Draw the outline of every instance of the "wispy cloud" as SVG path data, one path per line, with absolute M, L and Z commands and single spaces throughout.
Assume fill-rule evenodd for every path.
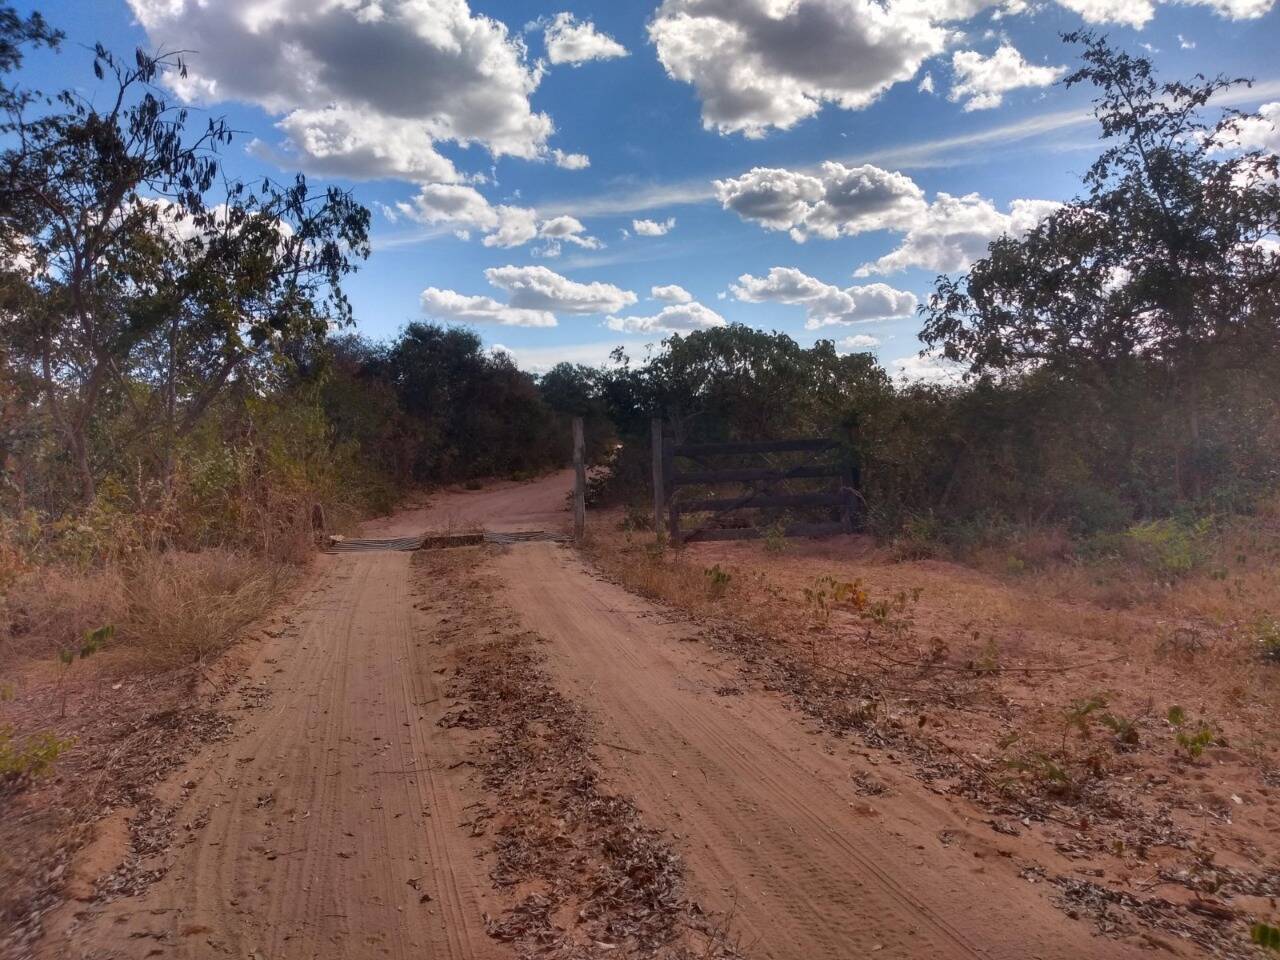
M 1081 106 L 1046 113 L 968 133 L 890 146 L 875 150 L 822 158 L 852 165 L 869 163 L 891 169 L 906 170 L 958 166 L 987 155 L 974 152 L 992 144 L 1022 143 L 1096 123 L 1090 108 Z M 716 201 L 714 179 L 742 174 L 741 168 L 715 176 L 669 182 L 619 187 L 599 195 L 547 200 L 536 205 L 541 216 L 569 215 L 579 217 L 624 216 Z M 1280 78 L 1255 83 L 1251 88 L 1237 88 L 1213 99 L 1213 106 L 1231 107 L 1257 103 L 1280 96 Z M 375 239 L 375 248 L 401 246 L 432 239 L 449 231 L 411 231 Z M 581 265 L 605 265 L 612 262 L 629 262 L 637 259 L 618 253 L 619 259 L 581 257 Z M 816 172 L 818 163 L 794 168 L 804 172 Z

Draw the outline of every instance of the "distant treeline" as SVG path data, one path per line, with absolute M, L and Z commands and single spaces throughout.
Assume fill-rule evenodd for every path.
M 391 342 L 377 344 L 342 334 L 354 321 L 342 284 L 368 254 L 369 212 L 344 190 L 312 188 L 303 177 L 250 184 L 227 176 L 221 157 L 233 134 L 223 121 L 191 120 L 186 109 L 163 98 L 161 79 L 184 68 L 178 55 L 118 57 L 101 46 L 94 51 L 95 96 L 71 89 L 46 95 L 12 79 L 30 49 L 60 47 L 64 36 L 41 17 L 0 4 L 0 528 L 0 589 L 7 571 L 44 559 L 89 562 L 161 550 L 230 545 L 281 558 L 309 551 L 317 531 L 390 504 L 404 488 L 491 476 L 530 475 L 569 458 L 568 423 L 545 399 L 536 381 L 503 355 L 490 354 L 474 333 L 413 323 Z
M 605 496 L 628 498 L 645 485 L 650 415 L 664 416 L 679 439 L 718 440 L 822 434 L 844 438 L 861 463 L 868 518 L 878 532 L 954 536 L 1007 524 L 1058 524 L 1084 535 L 1158 518 L 1244 510 L 1280 489 L 1280 159 L 1249 139 L 1262 119 L 1227 110 L 1206 121 L 1214 98 L 1237 82 L 1219 79 L 1161 83 L 1147 60 L 1114 50 L 1087 31 L 1064 38 L 1082 48 L 1082 67 L 1065 82 L 1092 86 L 1104 151 L 1084 176 L 1083 191 L 1023 237 L 1002 237 L 961 277 L 940 276 L 922 312 L 922 342 L 957 372 L 954 385 L 894 384 L 869 355 L 839 356 L 829 341 L 805 349 L 787 337 L 737 326 L 672 337 L 645 363 L 595 373 L 591 397 L 617 429 L 623 445 Z
M 0 7 L 0 254 L 0 549 L 78 558 L 158 548 L 227 544 L 293 556 L 313 540 L 315 527 L 389 505 L 405 488 L 497 476 L 528 476 L 568 461 L 569 417 L 585 416 L 592 460 L 611 467 L 597 483 L 596 498 L 643 503 L 648 488 L 650 418 L 662 417 L 680 440 L 763 439 L 813 433 L 843 438 L 861 466 L 868 518 L 875 531 L 940 533 L 1001 524 L 1058 524 L 1083 534 L 1175 514 L 1245 510 L 1280 487 L 1280 183 L 1275 154 L 1249 147 L 1238 114 L 1202 119 L 1225 80 L 1158 83 L 1147 60 L 1116 52 L 1088 33 L 1067 38 L 1083 46 L 1083 67 L 1067 81 L 1092 85 L 1105 151 L 1085 175 L 1082 193 L 1023 237 L 1001 237 L 964 277 L 940 277 L 922 312 L 922 342 L 967 379 L 950 385 L 895 384 L 870 354 L 841 355 L 829 340 L 804 348 L 788 337 L 736 325 L 668 338 L 647 356 L 595 369 L 564 364 L 537 378 L 466 330 L 415 323 L 384 344 L 345 334 L 353 318 L 341 284 L 368 253 L 369 212 L 342 190 L 313 190 L 301 176 L 285 184 L 227 181 L 218 153 L 232 135 L 219 121 L 189 132 L 185 111 L 162 100 L 152 81 L 182 64 L 176 57 L 119 59 L 99 48 L 94 69 L 111 97 L 42 96 L 2 82 L 32 46 L 57 46 L 63 38 L 41 19 Z

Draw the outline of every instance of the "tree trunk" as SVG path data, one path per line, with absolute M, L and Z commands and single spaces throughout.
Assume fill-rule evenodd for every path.
M 89 459 L 87 442 L 82 428 L 69 427 L 65 431 L 73 462 L 79 477 L 80 497 L 83 506 L 88 507 L 93 503 L 96 495 L 96 485 Z

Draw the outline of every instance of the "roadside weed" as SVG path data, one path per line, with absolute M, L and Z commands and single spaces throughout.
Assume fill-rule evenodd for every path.
M 1194 728 L 1189 725 L 1185 710 L 1181 706 L 1175 705 L 1169 708 L 1166 718 L 1175 731 L 1175 739 L 1179 748 L 1184 751 L 1189 759 L 1198 760 L 1208 746 L 1221 742 L 1208 724 L 1202 718 Z
M 727 571 L 721 568 L 718 563 L 705 569 L 704 574 L 707 579 L 708 587 L 708 594 L 713 598 L 718 599 L 724 595 L 733 576 Z
M 12 729 L 8 727 L 0 727 L 0 785 L 6 785 L 15 781 L 37 777 L 47 772 L 60 754 L 70 747 L 74 741 L 69 738 L 61 738 L 50 732 L 37 733 L 20 743 L 14 740 Z

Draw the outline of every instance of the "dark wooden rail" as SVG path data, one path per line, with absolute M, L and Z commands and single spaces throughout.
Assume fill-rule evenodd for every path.
M 817 437 L 774 440 L 676 444 L 672 439 L 662 437 L 662 421 L 653 421 L 655 527 L 659 529 L 665 524 L 672 544 L 709 540 L 736 540 L 763 537 L 767 531 L 758 526 L 720 528 L 704 527 L 685 533 L 681 528 L 681 516 L 693 513 L 725 514 L 731 511 L 799 507 L 838 507 L 841 520 L 828 523 L 792 523 L 782 528 L 785 536 L 821 536 L 853 531 L 858 501 L 858 477 L 856 468 L 843 457 L 812 463 L 814 457 L 839 452 L 843 445 L 834 439 Z M 788 467 L 735 466 L 717 469 L 707 463 L 719 457 L 764 455 L 781 453 L 808 453 L 812 456 L 805 462 Z M 755 488 L 741 495 L 680 500 L 679 487 L 716 485 L 722 483 L 750 484 Z M 793 493 L 779 492 L 776 488 L 790 480 L 830 478 L 835 482 L 830 490 Z M 677 473 L 675 466 L 677 458 L 696 461 L 696 468 Z

